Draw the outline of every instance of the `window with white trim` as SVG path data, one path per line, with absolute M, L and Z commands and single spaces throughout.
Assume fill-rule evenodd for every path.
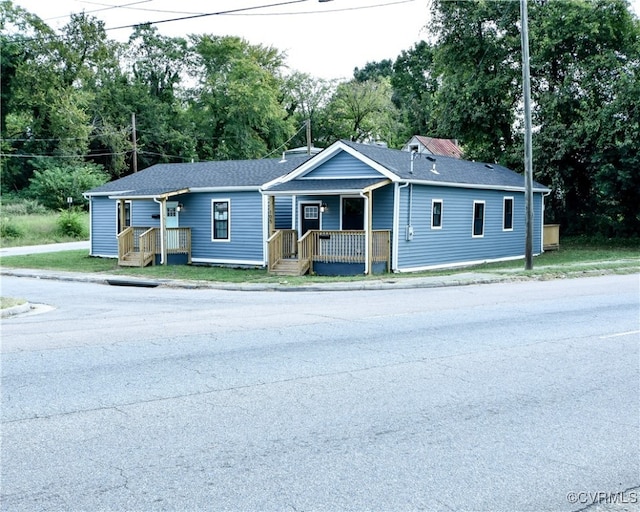
M 503 204 L 503 231 L 509 231 L 513 230 L 513 215 L 514 197 L 504 197 Z
M 473 220 L 472 237 L 483 237 L 484 233 L 485 201 L 474 201 L 473 206 Z
M 442 220 L 443 204 L 443 200 L 439 199 L 432 199 L 431 226 L 432 229 L 442 229 Z
M 230 241 L 230 200 L 226 199 L 222 200 L 213 199 L 212 202 L 212 241 Z

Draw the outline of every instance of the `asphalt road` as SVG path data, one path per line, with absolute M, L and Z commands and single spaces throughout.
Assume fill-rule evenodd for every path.
M 49 311 L 2 320 L 2 422 L 0 510 L 79 510 L 332 510 L 576 511 L 586 508 L 601 492 L 611 495 L 640 486 L 639 324 L 640 290 L 638 274 L 577 279 L 408 290 L 281 293 L 114 287 L 94 284 L 2 277 L 2 293 L 53 306 Z M 624 497 L 636 511 L 638 497 L 628 492 Z

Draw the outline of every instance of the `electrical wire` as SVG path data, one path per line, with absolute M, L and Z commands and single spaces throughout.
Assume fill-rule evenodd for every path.
M 66 158 L 70 159 L 77 158 L 89 158 L 107 156 L 119 156 L 126 155 L 132 151 L 126 151 L 124 152 L 97 153 L 82 155 L 48 155 L 26 154 L 16 154 L 0 153 L 0 158 L 51 158 L 55 159 Z

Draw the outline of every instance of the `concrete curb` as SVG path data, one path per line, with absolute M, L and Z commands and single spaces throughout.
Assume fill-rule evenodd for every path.
M 32 308 L 31 304 L 27 302 L 27 303 L 22 304 L 14 306 L 0 310 L 0 318 L 9 318 L 9 317 L 29 312 Z
M 30 269 L 12 269 L 2 268 L 0 274 L 4 276 L 79 282 L 121 286 L 146 287 L 164 287 L 190 289 L 212 289 L 232 291 L 270 291 L 289 292 L 369 290 L 430 288 L 519 281 L 526 277 L 519 276 L 469 272 L 446 276 L 422 277 L 390 277 L 367 281 L 355 281 L 328 283 L 316 283 L 301 285 L 289 285 L 285 283 L 224 283 L 216 282 L 142 278 L 109 274 L 91 274 L 57 271 L 49 271 Z

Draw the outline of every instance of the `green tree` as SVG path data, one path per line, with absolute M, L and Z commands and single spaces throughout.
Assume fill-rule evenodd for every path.
M 352 81 L 339 84 L 327 108 L 327 112 L 329 123 L 329 135 L 334 139 L 347 139 L 360 142 L 373 141 L 383 141 L 392 146 L 399 145 L 398 134 L 402 132 L 398 112 L 391 99 L 392 93 L 390 78 L 383 78 L 364 82 Z
M 324 147 L 334 141 L 329 139 L 328 131 L 327 106 L 336 88 L 336 82 L 327 80 L 315 78 L 308 74 L 295 72 L 285 78 L 283 103 L 289 116 L 295 121 L 295 126 L 299 127 L 298 133 L 290 143 L 288 147 L 302 146 L 306 145 L 306 130 L 301 129 L 308 119 L 311 123 L 312 140 L 313 146 Z
M 638 234 L 638 176 L 640 169 L 636 155 L 639 151 L 637 104 L 640 30 L 638 20 L 633 18 L 624 0 L 593 0 L 589 2 L 572 1 L 536 3 L 531 11 L 532 90 L 536 105 L 534 121 L 538 128 L 534 141 L 534 164 L 541 179 L 552 185 L 554 192 L 548 202 L 550 218 L 563 224 L 565 233 Z
M 83 192 L 108 182 L 108 176 L 101 167 L 94 164 L 86 163 L 79 165 L 68 165 L 61 164 L 57 165 L 43 164 L 39 165 L 30 181 L 30 185 L 28 189 L 28 195 L 50 209 L 59 209 L 68 207 L 67 198 L 72 197 L 74 206 L 87 206 L 87 201 L 83 196 Z
M 468 158 L 484 161 L 497 161 L 513 166 L 514 162 L 509 159 L 508 150 L 516 144 L 514 129 L 518 104 L 521 96 L 520 35 L 518 28 L 519 4 L 515 2 L 495 2 L 483 0 L 467 1 L 450 1 L 440 0 L 435 3 L 433 25 L 437 34 L 433 57 L 434 67 L 438 83 L 433 109 L 439 131 L 461 140 Z
M 282 101 L 283 97 L 281 72 L 284 62 L 282 54 L 273 48 L 250 44 L 245 40 L 235 37 L 221 37 L 203 35 L 192 37 L 195 65 L 192 71 L 192 77 L 200 82 L 190 103 L 190 117 L 199 132 L 198 152 L 202 158 L 227 159 L 258 158 L 283 145 L 295 131 L 294 120 L 288 116 Z
M 457 132 L 453 134 L 449 133 L 445 127 L 440 127 L 434 115 L 435 99 L 439 84 L 435 73 L 433 60 L 434 48 L 425 41 L 420 41 L 411 50 L 402 51 L 394 63 L 391 79 L 394 103 L 400 110 L 406 130 L 402 137 L 407 140 L 414 135 L 426 135 L 447 138 L 455 138 L 459 136 Z

